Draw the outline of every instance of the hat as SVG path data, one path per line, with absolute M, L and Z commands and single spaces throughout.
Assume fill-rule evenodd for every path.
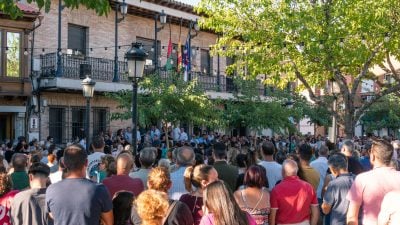
M 50 172 L 50 170 L 49 166 L 41 162 L 37 162 L 39 163 L 35 163 L 31 165 L 28 172 L 29 174 L 33 174 L 40 173 L 46 176 L 49 176 Z

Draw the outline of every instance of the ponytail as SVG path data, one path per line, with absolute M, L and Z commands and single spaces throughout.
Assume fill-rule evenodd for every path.
M 192 184 L 192 180 L 194 168 L 194 166 L 191 166 L 187 167 L 184 173 L 184 182 L 185 188 L 188 192 L 192 192 L 193 191 Z

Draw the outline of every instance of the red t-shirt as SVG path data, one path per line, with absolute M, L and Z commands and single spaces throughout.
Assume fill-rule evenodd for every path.
M 19 191 L 17 190 L 13 190 L 0 197 L 0 224 L 3 225 L 9 225 L 11 224 L 10 219 L 10 210 L 11 202 L 14 197 Z
M 144 192 L 144 186 L 142 180 L 138 178 L 132 178 L 127 175 L 114 175 L 112 176 L 107 178 L 103 180 L 103 183 L 109 191 L 111 198 L 113 198 L 114 194 L 119 191 L 129 191 L 133 193 L 136 198 L 143 190 Z
M 299 179 L 297 176 L 286 177 L 285 179 L 272 190 L 270 198 L 271 204 L 271 209 L 277 209 L 276 222 L 278 224 L 282 224 L 299 223 L 310 219 L 311 212 L 310 207 L 313 205 L 318 206 L 316 194 L 312 186 L 308 183 Z

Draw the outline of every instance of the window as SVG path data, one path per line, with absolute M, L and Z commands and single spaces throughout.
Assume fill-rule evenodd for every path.
M 107 108 L 94 108 L 93 111 L 93 135 L 97 135 L 101 133 L 102 132 L 106 132 L 109 126 L 108 121 L 108 112 Z
M 207 50 L 201 49 L 201 72 L 205 74 L 212 75 L 212 57 L 210 56 L 210 52 Z
M 80 108 L 76 107 L 77 108 L 72 108 L 72 119 L 71 124 L 72 134 L 72 138 L 74 139 L 77 137 L 79 137 L 79 139 L 83 138 L 85 135 L 85 129 L 84 131 L 85 125 L 85 114 L 86 110 L 84 108 Z
M 154 40 L 150 39 L 143 38 L 141 37 L 137 37 L 136 40 L 137 42 L 142 44 L 145 51 L 148 52 L 148 56 L 146 61 L 146 65 L 155 65 L 154 60 L 155 55 L 154 46 Z M 160 41 L 157 41 L 158 57 L 158 66 L 162 66 L 160 64 L 160 56 L 162 56 L 161 48 L 161 44 Z M 166 46 L 165 51 L 167 48 Z
M 22 77 L 20 73 L 24 70 L 21 70 L 21 65 L 23 65 L 21 62 L 22 58 L 21 53 L 21 45 L 22 33 L 13 31 L 3 30 L 0 29 L 0 47 L 1 45 L 0 52 L 1 61 L 0 68 L 0 76 L 3 76 L 13 78 L 17 78 Z
M 19 77 L 20 75 L 20 47 L 21 43 L 20 38 L 20 33 L 8 32 L 7 31 L 7 36 L 6 57 L 6 73 L 8 77 Z
M 72 24 L 68 24 L 68 49 L 71 49 L 73 54 L 82 55 L 86 55 L 87 46 L 88 40 L 88 31 L 87 33 L 88 28 L 86 27 L 81 26 Z
M 232 76 L 237 72 L 231 68 L 227 68 L 230 66 L 234 64 L 235 62 L 235 58 L 231 57 L 226 57 L 226 75 L 231 76 Z
M 49 110 L 49 133 L 54 139 L 54 143 L 62 143 L 66 140 L 65 133 L 66 124 L 65 123 L 65 108 L 57 107 L 50 107 Z

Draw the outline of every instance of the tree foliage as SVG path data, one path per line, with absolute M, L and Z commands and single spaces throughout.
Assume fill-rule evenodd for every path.
M 94 9 L 97 14 L 101 16 L 103 15 L 107 15 L 111 8 L 109 0 L 63 0 L 63 5 L 68 8 L 72 9 L 76 9 L 82 5 L 88 9 Z M 17 6 L 15 0 L 2 0 L 0 3 L 0 11 L 11 16 L 11 18 L 15 19 L 23 15 Z M 51 4 L 52 4 L 52 0 L 27 0 L 28 3 L 36 3 L 40 10 L 43 9 L 47 12 L 49 12 Z
M 140 90 L 138 97 L 138 106 L 139 124 L 145 126 L 153 124 L 160 120 L 164 123 L 189 122 L 196 124 L 208 126 L 216 126 L 220 124 L 219 115 L 220 112 L 213 102 L 197 86 L 196 80 L 189 82 L 184 82 L 180 74 L 171 74 L 172 78 L 164 79 L 158 75 L 153 75 L 145 77 L 139 84 Z M 131 118 L 132 90 L 124 90 L 117 93 L 112 93 L 108 96 L 117 101 L 122 112 L 112 113 L 112 119 L 127 119 Z
M 385 128 L 396 129 L 396 130 L 400 128 L 400 110 L 399 105 L 400 101 L 399 97 L 391 95 L 383 98 L 381 100 L 370 107 L 361 118 L 361 122 L 364 126 L 367 131 L 371 132 Z
M 202 0 L 196 10 L 205 16 L 200 22 L 204 28 L 213 30 L 221 35 L 213 49 L 221 54 L 239 59 L 231 66 L 238 70 L 240 75 L 255 77 L 261 74 L 266 76 L 266 83 L 283 88 L 290 81 L 298 81 L 297 91 L 307 91 L 311 100 L 329 110 L 337 119 L 339 124 L 344 127 L 347 136 L 352 136 L 356 122 L 368 107 L 383 96 L 400 90 L 400 74 L 393 66 L 391 55 L 397 59 L 400 54 L 400 1 L 386 0 L 379 1 L 371 0 L 361 0 L 343 1 L 323 0 L 319 1 L 301 0 L 294 1 L 290 0 L 277 1 L 273 0 L 258 1 L 250 0 Z M 324 90 L 328 96 L 329 81 L 336 81 L 341 92 L 336 96 L 340 105 L 344 105 L 341 112 L 332 110 L 331 104 L 318 94 L 318 90 Z M 364 101 L 358 98 L 358 92 L 363 80 L 372 80 L 378 84 L 380 91 L 370 93 L 375 96 L 373 101 Z M 382 69 L 393 74 L 396 81 L 390 84 L 379 82 L 378 77 L 372 75 L 369 70 L 375 65 L 380 65 Z M 384 66 L 383 61 L 388 61 Z
M 261 94 L 256 81 L 254 80 L 245 80 L 238 78 L 234 80 L 237 90 L 234 94 L 234 99 L 223 101 L 227 109 L 223 115 L 224 122 L 231 127 L 245 126 L 259 131 L 266 128 L 272 129 L 278 133 L 289 131 L 291 132 L 295 132 L 295 123 L 299 123 L 300 119 L 308 118 L 314 123 L 325 127 L 330 121 L 330 119 L 328 111 L 322 108 L 307 102 L 305 98 L 295 93 L 290 93 L 285 90 L 273 89 L 267 89 Z

